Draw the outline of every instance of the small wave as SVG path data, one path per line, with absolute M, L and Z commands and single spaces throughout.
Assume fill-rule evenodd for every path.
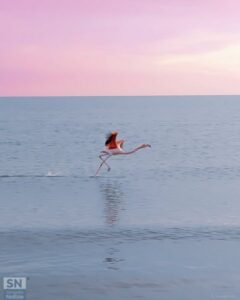
M 9 178 L 96 178 L 102 178 L 100 179 L 113 178 L 109 176 L 99 176 L 91 175 L 87 176 L 81 175 L 72 174 L 66 175 L 60 173 L 49 171 L 45 174 L 4 174 L 0 175 L 0 179 Z M 124 176 L 114 176 L 114 178 L 124 178 Z
M 44 230 L 33 230 L 35 229 L 18 230 L 0 231 L 0 239 L 4 238 L 8 238 L 13 241 L 18 239 L 22 240 L 40 241 L 53 241 L 84 242 L 101 242 L 109 240 L 113 240 L 121 242 L 132 241 L 132 242 L 152 240 L 157 240 L 161 241 L 166 240 L 172 240 L 176 241 L 183 240 L 221 240 L 223 241 L 240 240 L 240 227 L 232 228 L 186 228 L 173 228 L 145 229 L 120 228 L 116 230 L 99 229 L 93 230 L 78 230 L 70 229 L 56 230 L 52 229 Z
M 62 177 L 62 175 L 60 173 L 56 172 L 50 170 L 50 171 L 47 172 L 46 177 Z
M 12 174 L 14 175 L 0 175 L 0 178 L 40 178 L 55 177 L 67 177 L 64 175 L 57 174 L 53 174 L 49 175 L 50 174 L 43 175 L 45 174 L 41 175 L 35 175 L 37 174 L 33 175 L 21 174 L 14 174 L 16 175 Z

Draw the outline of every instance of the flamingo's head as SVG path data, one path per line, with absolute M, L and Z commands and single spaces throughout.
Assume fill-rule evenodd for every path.
M 144 144 L 143 143 L 142 148 L 146 148 L 147 147 L 151 148 L 151 145 L 149 144 Z

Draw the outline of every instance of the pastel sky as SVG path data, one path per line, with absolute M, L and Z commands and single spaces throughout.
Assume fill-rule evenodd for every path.
M 210 94 L 240 94 L 240 0 L 234 0 L 0 0 L 0 96 L 63 95 L 169 95 Z

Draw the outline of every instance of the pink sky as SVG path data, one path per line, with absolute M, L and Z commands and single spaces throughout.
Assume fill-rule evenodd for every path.
M 0 96 L 63 95 L 171 95 L 200 94 L 240 94 L 240 0 L 84 0 L 0 0 Z

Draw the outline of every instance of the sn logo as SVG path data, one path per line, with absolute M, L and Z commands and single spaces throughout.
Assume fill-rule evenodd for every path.
M 4 277 L 3 280 L 3 289 L 4 289 L 21 290 L 26 289 L 26 277 Z

